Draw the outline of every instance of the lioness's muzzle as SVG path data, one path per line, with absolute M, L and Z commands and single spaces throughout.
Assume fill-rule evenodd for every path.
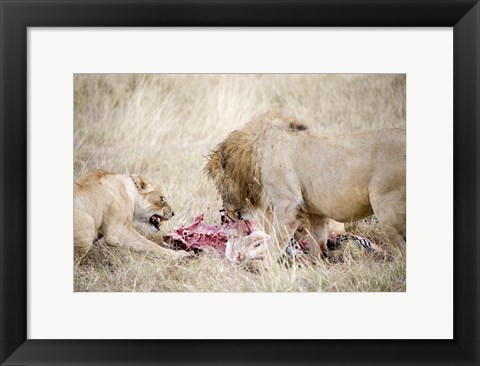
M 158 215 L 155 214 L 150 217 L 149 221 L 158 231 L 160 228 L 160 226 L 163 221 L 166 221 L 166 219 Z

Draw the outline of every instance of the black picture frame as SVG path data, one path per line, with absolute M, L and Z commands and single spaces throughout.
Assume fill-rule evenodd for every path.
M 0 364 L 5 365 L 32 365 L 177 364 L 241 364 L 406 365 L 479 365 L 479 229 L 479 176 L 480 4 L 471 0 L 430 0 L 410 1 L 347 0 L 327 1 L 297 0 L 226 1 L 208 0 L 163 1 L 151 0 L 56 1 L 46 0 L 0 0 L 1 44 L 0 149 L 0 256 L 1 316 Z M 453 27 L 454 35 L 454 335 L 454 340 L 153 340 L 27 340 L 27 178 L 27 27 L 225 26 L 330 27 L 363 26 L 428 27 Z

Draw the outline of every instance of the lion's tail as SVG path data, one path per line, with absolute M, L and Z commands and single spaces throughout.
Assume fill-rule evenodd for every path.
M 260 135 L 264 133 L 264 132 L 273 128 L 284 131 L 288 132 L 292 132 L 307 131 L 308 127 L 296 119 L 290 116 L 281 113 L 275 112 L 267 112 L 257 116 L 248 123 L 244 128 L 245 132 L 255 135 Z

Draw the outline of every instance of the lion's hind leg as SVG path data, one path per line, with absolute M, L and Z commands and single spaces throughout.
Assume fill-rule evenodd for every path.
M 74 263 L 79 264 L 84 257 L 88 252 L 93 244 L 95 237 L 96 232 L 93 218 L 89 215 L 82 211 L 76 210 L 74 213 Z
M 397 192 L 391 192 L 393 193 L 374 196 L 370 198 L 372 207 L 375 215 L 377 218 L 384 232 L 391 243 L 395 244 L 404 258 L 406 254 L 406 242 L 405 238 L 406 234 L 406 206 L 405 197 Z

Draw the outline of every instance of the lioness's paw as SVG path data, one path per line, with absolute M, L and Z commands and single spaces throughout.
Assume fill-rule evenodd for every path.
M 177 259 L 190 258 L 194 256 L 194 253 L 192 252 L 188 252 L 183 250 L 179 250 L 177 251 L 173 251 L 172 259 Z

